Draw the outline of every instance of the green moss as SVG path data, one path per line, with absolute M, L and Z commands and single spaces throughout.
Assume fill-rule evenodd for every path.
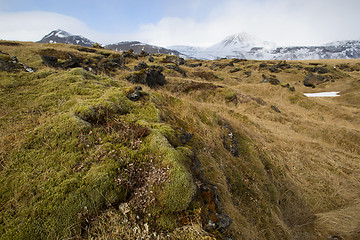
M 80 117 L 82 119 L 91 123 L 101 124 L 103 123 L 114 114 L 119 114 L 121 115 L 129 113 L 132 106 L 132 102 L 127 99 L 120 91 L 112 88 L 105 93 L 101 98 L 94 100 L 90 100 L 86 102 L 81 103 L 76 106 L 74 110 L 76 116 Z
M 145 101 L 141 102 L 137 102 L 126 117 L 126 121 L 132 122 L 139 121 L 146 125 L 147 124 L 156 123 L 160 121 L 160 111 L 149 101 Z
M 161 194 L 160 198 L 162 203 L 164 206 L 166 211 L 170 213 L 185 210 L 189 205 L 192 199 L 195 194 L 196 188 L 193 181 L 192 176 L 185 165 L 189 162 L 189 151 L 183 148 L 179 148 L 175 149 L 168 141 L 165 136 L 162 135 L 159 130 L 153 130 L 151 136 L 149 144 L 150 149 L 155 153 L 161 155 L 163 165 L 169 165 L 171 168 L 170 182 L 166 183 L 164 190 Z
M 90 129 L 89 124 L 70 114 L 65 114 L 51 120 L 44 126 L 31 133 L 25 140 L 20 149 L 13 152 L 10 157 L 13 161 L 1 177 L 0 183 L 8 187 L 5 189 L 12 189 L 12 192 L 2 192 L 1 203 L 8 205 L 15 201 L 18 203 L 13 214 L 8 211 L 5 212 L 2 218 L 4 225 L 1 230 L 5 239 L 54 239 L 66 236 L 72 236 L 80 234 L 82 224 L 85 219 L 81 217 L 86 208 L 86 214 L 93 215 L 103 207 L 121 200 L 124 195 L 120 191 L 114 180 L 117 175 L 119 163 L 111 160 L 93 165 L 88 171 L 74 172 L 73 167 L 80 162 L 84 162 L 84 154 L 81 149 L 77 148 L 78 140 L 77 135 Z M 13 168 L 17 168 L 18 174 L 13 174 Z

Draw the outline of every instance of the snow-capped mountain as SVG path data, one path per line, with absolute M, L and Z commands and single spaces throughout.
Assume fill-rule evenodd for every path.
M 144 51 L 151 54 L 156 53 L 168 54 L 173 55 L 180 55 L 180 52 L 173 50 L 148 44 L 139 42 L 137 41 L 123 41 L 125 42 L 121 42 L 114 44 L 106 45 L 105 48 L 117 51 L 126 51 L 130 49 L 133 49 L 135 53 L 139 54 L 143 51 Z
M 184 46 L 177 46 L 169 47 L 182 53 L 186 57 L 199 59 L 212 60 L 222 58 L 238 58 L 260 60 L 304 60 L 327 59 L 348 58 L 346 59 L 360 58 L 360 41 L 342 41 L 334 42 L 321 46 L 305 46 L 283 47 L 277 47 L 275 43 L 268 42 L 259 40 L 255 37 L 245 33 L 241 33 L 226 37 L 224 40 L 214 45 L 207 48 Z
M 219 43 L 216 44 L 208 48 L 208 49 L 216 51 L 233 50 L 249 50 L 254 47 L 269 49 L 273 48 L 277 45 L 274 43 L 263 41 L 252 35 L 245 33 L 240 33 L 232 35 L 231 35 L 227 37 Z
M 237 33 L 239 34 L 230 35 L 220 42 L 216 44 L 206 48 L 195 47 L 179 46 L 174 46 L 169 48 L 174 49 L 184 54 L 186 57 L 211 60 L 221 58 L 248 58 L 249 56 L 247 53 L 252 51 L 253 48 L 266 50 L 270 49 L 275 48 L 276 44 L 274 43 L 259 40 L 256 37 L 246 33 Z
M 95 42 L 92 41 L 86 38 L 79 35 L 73 35 L 63 30 L 59 29 L 53 31 L 46 35 L 39 41 L 37 42 L 42 43 L 61 43 L 79 45 L 87 47 L 92 47 Z

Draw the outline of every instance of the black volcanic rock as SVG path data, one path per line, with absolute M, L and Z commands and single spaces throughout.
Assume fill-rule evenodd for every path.
M 57 67 L 58 63 L 58 58 L 55 56 L 53 56 L 41 55 L 41 58 L 44 64 L 49 67 L 55 67 L 53 68 Z
M 65 31 L 59 29 L 53 31 L 45 36 L 39 41 L 37 42 L 42 43 L 58 43 L 71 44 L 83 46 L 87 47 L 91 47 L 96 43 L 84 37 L 77 35 L 73 35 Z
M 15 56 L 11 56 L 8 54 L 1 51 L 0 52 L 0 71 L 12 72 L 16 72 L 22 70 L 28 72 L 33 72 L 36 71 L 32 68 L 18 61 L 17 57 Z
M 165 76 L 162 73 L 163 69 L 159 65 L 158 67 L 154 66 L 152 66 L 152 67 L 135 72 L 132 74 L 126 77 L 126 78 L 129 82 L 148 85 L 150 88 L 154 88 L 158 86 L 162 86 L 166 84 Z
M 312 73 L 308 74 L 305 78 L 303 82 L 306 87 L 310 87 L 315 88 L 320 82 L 317 76 Z

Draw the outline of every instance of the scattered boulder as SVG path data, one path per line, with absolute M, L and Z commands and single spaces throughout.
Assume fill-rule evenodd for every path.
M 354 65 L 352 66 L 347 63 L 343 63 L 345 64 L 336 65 L 336 69 L 337 68 L 343 71 L 350 72 L 356 71 L 360 71 L 360 70 L 359 66 L 354 66 Z
M 131 58 L 138 59 L 138 57 L 135 53 L 134 55 L 134 50 L 132 49 L 130 49 L 122 53 L 123 58 Z
M 118 69 L 121 69 L 123 65 L 121 59 L 104 59 L 100 62 L 99 62 L 97 66 L 98 70 L 107 74 L 108 74 Z
M 26 71 L 27 72 L 34 72 L 34 70 L 33 68 L 29 67 L 22 63 L 17 60 L 16 56 L 11 56 L 8 54 L 0 51 L 0 71 L 15 72 L 22 70 Z
M 278 107 L 277 107 L 273 105 L 272 104 L 271 109 L 278 113 L 282 113 L 281 112 Z
M 289 64 L 284 60 L 285 61 L 281 61 L 277 64 L 270 67 L 269 70 L 274 73 L 278 73 L 282 71 L 283 70 L 291 68 L 292 66 Z
M 236 59 L 232 59 L 231 62 L 234 63 L 245 62 L 249 60 L 245 59 L 242 59 L 234 58 Z
M 269 68 L 270 72 L 274 73 L 278 73 L 281 72 L 281 69 L 278 68 L 277 65 L 274 65 Z
M 139 64 L 134 67 L 134 71 L 138 71 L 149 68 L 149 66 L 144 62 L 140 62 Z
M 309 73 L 311 74 L 308 74 L 305 78 L 303 82 L 306 87 L 310 87 L 315 88 L 319 83 L 320 82 L 318 78 L 313 73 Z
M 269 83 L 273 85 L 279 85 L 280 83 L 281 82 L 277 79 L 273 77 L 270 77 L 269 79 Z
M 129 92 L 126 96 L 129 100 L 133 101 L 137 101 L 142 97 L 142 93 L 140 92 L 142 89 L 142 87 L 138 86 L 136 86 L 133 90 Z
M 262 79 L 263 77 L 262 83 L 269 83 L 273 85 L 279 85 L 280 83 L 280 81 L 275 77 L 277 76 L 271 75 L 270 76 L 270 77 L 265 76 L 267 75 L 262 74 Z
M 58 58 L 55 56 L 49 56 L 41 55 L 41 57 L 43 64 L 47 65 L 45 66 L 56 68 L 58 65 Z
M 304 69 L 309 72 L 323 74 L 329 73 L 330 72 L 330 68 L 329 70 L 326 66 L 319 67 L 315 66 L 316 67 L 305 67 Z
M 233 69 L 232 69 L 228 72 L 233 73 L 240 71 L 241 71 L 241 69 L 237 67 Z
M 148 59 L 149 62 L 154 62 L 155 60 L 153 56 L 149 56 Z
M 144 51 L 143 49 L 139 55 L 141 57 L 145 57 L 149 56 L 149 53 Z
M 169 69 L 171 69 L 177 72 L 178 72 L 184 76 L 182 77 L 186 77 L 187 76 L 185 70 L 181 69 L 178 65 L 172 64 L 165 64 L 164 66 Z
M 252 73 L 252 71 L 247 71 L 243 73 L 248 77 L 250 77 Z
M 65 69 L 76 68 L 81 67 L 80 61 L 74 56 L 68 52 L 69 59 L 65 61 L 62 65 L 63 68 Z
M 181 138 L 181 142 L 184 146 L 185 145 L 192 139 L 193 135 L 185 131 L 184 129 L 180 128 L 181 133 L 180 140 Z
M 261 63 L 259 66 L 259 69 L 267 69 L 268 67 L 269 66 L 265 63 Z
M 152 66 L 152 67 L 138 71 L 126 77 L 127 80 L 133 83 L 136 83 L 145 84 L 152 88 L 165 85 L 166 83 L 165 77 L 162 73 L 163 69 L 159 66 Z

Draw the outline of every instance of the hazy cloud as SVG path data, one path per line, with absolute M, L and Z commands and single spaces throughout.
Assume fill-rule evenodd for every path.
M 131 26 L 131 32 L 102 33 L 100 28 L 96 30 L 86 23 L 76 18 L 52 12 L 39 11 L 35 12 L 0 12 L 0 39 L 32 41 L 40 40 L 43 36 L 53 30 L 58 28 L 87 37 L 94 41 L 105 43 L 113 43 L 126 40 L 137 40 L 161 46 L 182 45 L 209 46 L 220 41 L 227 35 L 244 32 L 254 35 L 263 40 L 271 41 L 281 45 L 315 45 L 337 40 L 360 39 L 360 35 L 357 26 L 360 21 L 360 15 L 358 11 L 360 7 L 360 1 L 355 0 L 232 0 L 216 1 L 212 0 L 183 0 L 175 4 L 165 0 L 163 5 L 153 5 L 154 8 L 164 7 L 163 16 L 157 21 L 140 24 L 132 19 L 122 23 Z M 119 23 L 110 21 L 103 21 L 99 13 L 98 22 L 111 29 L 111 24 L 114 24 L 114 29 L 118 29 Z M 149 14 L 153 10 L 145 8 L 147 12 L 137 14 Z M 0 0 L 0 3 L 4 2 L 6 7 L 6 1 Z M 156 1 L 160 4 L 161 0 Z
M 0 39 L 13 40 L 35 41 L 39 40 L 46 34 L 53 30 L 58 29 L 63 29 L 67 31 L 81 34 L 82 33 L 86 34 L 90 31 L 84 23 L 75 18 L 55 13 L 38 11 L 40 12 L 26 12 L 8 13 L 0 12 Z
M 221 6 L 217 5 L 203 20 L 196 20 L 184 18 L 164 18 L 154 24 L 149 24 L 141 26 L 139 35 L 143 38 L 150 42 L 163 45 L 184 44 L 192 44 L 205 46 L 223 39 L 225 35 L 229 35 L 239 32 L 246 32 L 254 35 L 264 40 L 275 42 L 280 45 L 308 45 L 321 44 L 335 40 L 360 39 L 360 35 L 357 29 L 357 23 L 360 22 L 360 16 L 357 11 L 360 9 L 360 1 L 354 0 L 319 0 L 315 1 L 311 0 L 294 1 L 284 0 L 262 0 L 255 1 L 243 0 L 241 1 L 223 1 Z

